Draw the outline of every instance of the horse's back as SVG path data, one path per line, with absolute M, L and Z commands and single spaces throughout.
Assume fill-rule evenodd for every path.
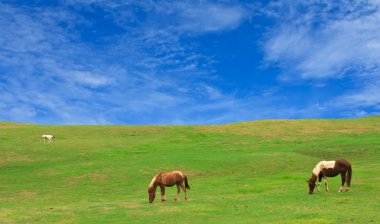
M 174 171 L 172 172 L 168 172 L 162 173 L 162 179 L 163 183 L 167 186 L 170 186 L 177 185 L 183 182 L 183 176 L 182 172 L 178 171 Z
M 338 159 L 340 160 L 336 160 L 336 165 L 337 169 L 344 170 L 348 170 L 346 169 L 351 168 L 351 166 L 350 162 L 344 159 Z

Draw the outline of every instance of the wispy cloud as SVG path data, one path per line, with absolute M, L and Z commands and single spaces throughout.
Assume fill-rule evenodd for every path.
M 349 4 L 313 1 L 256 3 L 252 5 L 237 1 L 168 1 L 98 0 L 82 1 L 66 0 L 44 5 L 39 1 L 28 1 L 22 4 L 0 3 L 0 34 L 0 119 L 42 123 L 79 123 L 84 124 L 107 123 L 221 123 L 262 118 L 313 117 L 324 116 L 332 109 L 342 114 L 347 112 L 359 114 L 372 113 L 366 107 L 379 108 L 377 84 L 379 80 L 380 33 L 377 28 L 380 19 L 378 2 L 372 1 L 354 1 Z M 262 38 L 247 45 L 262 44 L 260 49 L 264 55 L 263 63 L 279 72 L 278 80 L 272 80 L 275 85 L 245 91 L 245 95 L 240 93 L 239 87 L 231 87 L 227 90 L 222 87 L 223 80 L 217 67 L 222 63 L 207 44 L 200 46 L 200 41 L 205 40 L 209 43 L 223 42 L 221 38 L 230 32 L 238 31 L 243 24 L 245 32 L 266 32 L 256 34 Z M 299 103 L 296 94 L 289 94 L 293 81 L 323 89 L 329 88 L 333 84 L 324 82 L 331 79 L 348 81 L 353 85 L 338 92 L 329 99 L 322 102 L 317 99 Z
M 180 19 L 179 24 L 179 28 L 194 33 L 212 32 L 233 29 L 237 27 L 242 21 L 246 15 L 246 11 L 243 7 L 239 6 L 233 6 L 218 4 L 202 3 L 197 3 L 189 5 L 182 5 L 179 10 Z
M 171 123 L 187 120 L 182 117 L 198 112 L 194 105 L 208 104 L 208 100 L 221 101 L 226 97 L 218 88 L 208 84 L 208 79 L 215 76 L 209 69 L 213 62 L 212 58 L 197 51 L 196 46 L 181 39 L 191 36 L 234 29 L 242 22 L 245 15 L 244 9 L 238 5 L 205 2 L 137 1 L 67 1 L 62 4 L 54 4 L 40 8 L 33 3 L 20 5 L 1 3 L 0 26 L 7 29 L 0 29 L 0 77 L 3 87 L 1 92 L 0 114 L 3 119 L 43 123 Z M 100 29 L 103 22 L 112 29 Z M 106 31 L 115 29 L 115 33 Z M 88 17 L 81 16 L 85 12 Z M 177 111 L 183 111 L 182 116 Z M 157 22 L 163 20 L 167 22 Z
M 282 7 L 286 9 L 282 15 L 286 17 L 280 21 L 276 29 L 270 32 L 268 40 L 265 45 L 265 52 L 267 61 L 276 63 L 288 71 L 283 78 L 289 78 L 296 76 L 307 79 L 314 79 L 336 77 L 341 77 L 349 73 L 351 69 L 361 68 L 359 72 L 364 72 L 368 69 L 379 66 L 380 47 L 379 49 L 380 32 L 377 28 L 380 20 L 380 12 L 378 9 L 378 2 L 370 2 L 366 4 L 356 4 L 352 5 L 347 9 L 345 4 L 339 5 L 334 5 L 326 3 L 312 3 L 305 4 L 298 2 L 293 5 L 285 3 L 275 7 Z M 332 17 L 331 14 L 332 10 L 336 11 Z M 310 11 L 305 13 L 306 8 Z
M 339 80 L 343 83 L 350 83 L 350 87 L 338 91 L 322 104 L 342 115 L 347 116 L 347 111 L 363 111 L 355 114 L 362 114 L 364 110 L 371 111 L 380 104 L 380 93 L 377 86 L 380 82 L 380 73 L 378 69 L 380 65 L 380 31 L 378 27 L 380 20 L 380 5 L 378 1 L 352 1 L 348 2 L 314 1 L 294 1 L 290 3 L 279 2 L 268 4 L 263 13 L 276 20 L 276 27 L 268 32 L 267 38 L 263 47 L 266 61 L 269 66 L 277 66 L 282 71 L 279 77 L 280 81 L 304 83 L 311 80 L 322 87 L 321 82 L 328 82 L 328 80 Z
M 366 82 L 355 86 L 352 90 L 350 90 L 338 97 L 333 101 L 335 105 L 352 109 L 353 108 L 360 108 L 373 107 L 379 109 L 380 107 L 380 80 L 378 72 L 374 77 L 366 79 Z

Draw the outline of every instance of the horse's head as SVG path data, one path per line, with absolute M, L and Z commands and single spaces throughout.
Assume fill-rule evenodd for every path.
M 148 189 L 149 199 L 149 203 L 152 203 L 154 201 L 155 197 L 156 189 L 152 187 L 149 187 Z
M 315 181 L 314 181 L 311 179 L 307 180 L 309 181 L 305 181 L 308 182 L 309 190 L 309 194 L 313 194 L 313 192 L 316 186 Z

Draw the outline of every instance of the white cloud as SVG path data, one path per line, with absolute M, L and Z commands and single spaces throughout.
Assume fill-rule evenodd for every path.
M 18 117 L 24 119 L 26 118 L 27 119 L 33 118 L 36 114 L 36 112 L 34 108 L 32 107 L 28 107 L 23 105 L 23 106 L 15 108 L 11 108 L 8 113 L 12 115 L 12 117 Z
M 6 90 L 0 92 L 0 116 L 10 120 L 44 123 L 85 124 L 108 123 L 220 123 L 263 118 L 302 117 L 319 116 L 331 105 L 317 104 L 304 108 L 284 106 L 280 90 L 273 88 L 258 95 L 240 99 L 219 89 L 212 81 L 218 76 L 213 66 L 216 62 L 212 56 L 203 54 L 196 44 L 188 39 L 207 34 L 226 32 L 238 28 L 248 16 L 247 8 L 236 2 L 192 1 L 114 1 L 95 0 L 91 1 L 65 1 L 63 6 L 41 8 L 4 4 L 0 5 L 0 26 L 9 28 L 0 30 L 0 88 Z M 372 29 L 377 20 L 374 14 L 352 17 L 341 16 L 337 19 L 324 19 L 325 24 L 315 29 L 310 29 L 311 14 L 294 23 L 281 23 L 278 30 L 270 33 L 266 48 L 266 58 L 269 63 L 274 63 L 291 72 L 285 74 L 310 79 L 345 76 L 347 68 L 357 69 L 354 65 L 361 64 L 361 71 L 373 71 L 377 64 L 379 47 L 378 32 Z M 376 97 L 364 101 L 367 94 L 378 95 L 374 85 L 372 91 L 365 92 L 366 83 L 340 98 L 340 102 L 353 100 L 359 104 L 378 105 Z M 92 32 L 97 30 L 96 17 L 89 21 L 81 12 L 92 13 L 101 8 L 103 13 L 98 17 L 117 27 L 117 34 L 102 33 L 98 35 Z M 357 21 L 350 26 L 350 21 Z
M 194 33 L 212 32 L 233 29 L 237 27 L 243 20 L 246 15 L 246 12 L 244 8 L 239 6 L 232 6 L 219 4 L 203 3 L 205 4 L 198 3 L 194 3 L 196 4 L 186 5 L 180 8 L 180 28 L 186 31 Z
M 364 84 L 364 86 L 360 88 L 352 90 L 340 96 L 333 101 L 335 105 L 347 107 L 351 108 L 370 107 L 379 107 L 380 105 L 380 78 L 377 79 L 379 80 L 372 80 L 371 82 Z
M 180 26 L 189 17 L 174 20 L 177 27 L 158 25 L 150 20 L 142 21 L 140 25 L 132 28 L 125 24 L 120 35 L 96 37 L 108 39 L 99 51 L 95 45 L 84 43 L 77 26 L 76 21 L 83 25 L 82 29 L 92 28 L 91 22 L 80 16 L 75 10 L 92 10 L 87 8 L 68 11 L 66 7 L 48 8 L 20 7 L 8 4 L 1 4 L 0 23 L 9 29 L 0 31 L 0 42 L 5 50 L 0 52 L 1 85 L 6 87 L 6 91 L 0 91 L 0 117 L 10 120 L 43 123 L 80 123 L 84 124 L 129 122 L 164 123 L 180 122 L 183 118 L 197 112 L 191 107 L 204 104 L 210 100 L 220 103 L 226 96 L 215 87 L 204 83 L 210 73 L 206 70 L 213 60 L 204 55 L 197 53 L 197 49 L 190 44 L 183 44 L 181 39 L 185 32 L 193 32 Z M 238 25 L 238 14 L 218 23 L 218 12 L 234 13 L 234 6 L 231 11 L 217 4 L 212 26 L 207 28 L 193 27 L 200 30 L 200 33 L 230 29 Z M 155 16 L 164 16 L 161 5 L 154 3 L 158 8 Z M 175 8 L 175 13 L 167 18 L 179 18 L 182 12 Z M 118 11 L 121 4 L 105 5 Z M 197 13 L 205 13 L 200 8 Z M 200 88 L 205 92 L 197 92 Z M 126 21 L 116 21 L 121 24 Z M 97 1 L 90 4 L 101 3 Z
M 338 8 L 334 18 L 327 12 L 329 10 L 319 5 L 314 7 L 312 3 L 307 9 L 311 11 L 306 14 L 303 12 L 298 12 L 297 9 L 302 3 L 298 4 L 289 6 L 292 13 L 287 17 L 279 22 L 279 26 L 271 32 L 264 48 L 267 62 L 276 63 L 281 67 L 289 71 L 285 74 L 287 78 L 296 77 L 300 77 L 306 79 L 312 79 L 341 77 L 345 75 L 349 69 L 356 68 L 360 68 L 361 72 L 366 72 L 366 69 L 379 66 L 380 48 L 379 49 L 380 31 L 377 26 L 380 22 L 380 12 L 377 8 L 370 11 L 374 5 L 360 5 L 353 9 L 353 12 L 338 12 L 345 9 Z M 359 10 L 364 11 L 363 7 L 367 7 L 369 11 L 365 14 L 355 13 Z M 345 7 L 344 4 L 338 7 Z M 290 20 L 294 17 L 294 21 Z
M 112 83 L 112 79 L 105 76 L 97 75 L 90 72 L 84 71 L 69 71 L 68 73 L 67 71 L 66 77 L 67 81 L 72 81 L 79 84 L 83 85 L 87 85 L 91 87 L 99 87 L 107 85 Z
M 380 29 L 378 29 L 380 22 L 380 6 L 379 1 L 352 1 L 348 2 L 342 1 L 293 1 L 291 2 L 277 2 L 268 4 L 261 12 L 274 20 L 277 25 L 271 28 L 265 37 L 263 48 L 267 65 L 280 68 L 279 80 L 285 83 L 297 83 L 297 85 L 313 85 L 322 89 L 318 91 L 328 91 L 331 97 L 320 103 L 322 109 L 321 114 L 333 113 L 337 116 L 346 116 L 350 117 L 371 114 L 378 110 L 380 102 L 380 74 L 379 70 L 380 64 Z M 310 105 L 309 109 L 313 108 L 318 111 L 317 107 Z M 332 83 L 337 83 L 337 88 L 332 87 Z

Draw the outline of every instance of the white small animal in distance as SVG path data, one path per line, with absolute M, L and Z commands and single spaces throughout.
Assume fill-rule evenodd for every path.
M 56 138 L 52 135 L 47 135 L 45 134 L 41 136 L 41 137 L 44 142 L 47 141 L 50 143 L 53 139 L 54 139 Z

